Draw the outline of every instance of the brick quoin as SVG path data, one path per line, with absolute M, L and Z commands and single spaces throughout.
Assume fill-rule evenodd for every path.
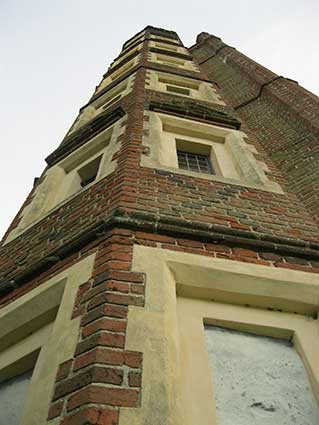
M 92 254 L 96 256 L 91 278 L 79 287 L 70 316 L 80 325 L 73 354 L 57 368 L 48 417 L 61 425 L 118 425 L 122 408 L 139 409 L 143 400 L 143 352 L 128 350 L 127 335 L 131 310 L 144 308 L 148 292 L 147 276 L 133 270 L 134 246 L 141 246 L 263 266 L 270 269 L 297 270 L 306 273 L 319 273 L 319 198 L 318 193 L 319 171 L 317 140 L 319 125 L 317 117 L 318 99 L 295 83 L 281 78 L 209 34 L 202 33 L 194 46 L 187 50 L 201 71 L 195 72 L 148 61 L 149 37 L 154 33 L 179 39 L 175 32 L 146 27 L 146 40 L 141 43 L 139 63 L 120 77 L 120 81 L 136 72 L 132 91 L 110 106 L 110 111 L 120 107 L 125 115 L 124 132 L 116 141 L 119 150 L 113 155 L 114 171 L 65 201 L 22 232 L 18 237 L 6 244 L 6 236 L 19 225 L 24 207 L 32 202 L 37 187 L 32 191 L 9 228 L 0 247 L 0 308 L 5 307 Z M 140 166 L 141 156 L 150 154 L 143 143 L 148 117 L 144 115 L 154 103 L 185 108 L 184 118 L 189 119 L 189 99 L 173 93 L 164 93 L 146 88 L 146 69 L 172 73 L 202 81 L 209 81 L 226 105 L 214 104 L 215 111 L 237 118 L 256 159 L 266 164 L 268 178 L 282 187 L 282 194 L 235 184 L 188 175 Z M 81 145 L 84 129 L 93 132 L 94 128 L 88 123 L 83 126 L 77 143 Z M 67 135 L 64 141 L 67 156 L 71 151 Z M 195 106 L 206 107 L 208 102 L 197 100 Z M 310 156 L 314 162 L 313 173 L 309 171 Z M 88 104 L 100 95 L 96 90 Z M 115 80 L 110 86 L 115 88 L 119 81 Z M 109 69 L 106 77 L 117 71 Z

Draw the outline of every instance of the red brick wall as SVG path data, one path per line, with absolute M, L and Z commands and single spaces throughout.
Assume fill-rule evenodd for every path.
M 319 98 L 301 87 L 294 81 L 280 77 L 236 50 L 224 44 L 221 40 L 203 33 L 198 38 L 198 43 L 191 48 L 192 53 L 201 66 L 202 71 L 217 82 L 223 96 L 227 101 L 229 105 L 235 108 L 237 115 L 243 122 L 249 133 L 258 140 L 265 150 L 274 166 L 280 170 L 288 183 L 286 190 L 295 193 L 314 218 L 318 221 L 319 213 Z

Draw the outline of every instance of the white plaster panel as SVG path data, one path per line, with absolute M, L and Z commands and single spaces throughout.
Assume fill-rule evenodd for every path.
M 235 423 L 239 425 L 270 425 L 274 424 L 287 425 L 295 424 L 302 425 L 317 425 L 319 421 L 319 407 L 314 397 L 306 371 L 299 356 L 290 341 L 251 334 L 214 326 L 205 325 L 205 339 L 209 356 L 212 380 L 215 391 L 217 416 L 219 425 L 231 425 Z
M 20 423 L 24 403 L 31 379 L 32 371 L 28 371 L 7 381 L 4 383 L 0 384 L 0 425 L 19 425 Z

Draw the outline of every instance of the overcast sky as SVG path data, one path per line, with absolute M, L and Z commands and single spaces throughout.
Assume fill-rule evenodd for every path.
M 318 53 L 319 31 L 319 0 L 232 0 L 224 1 L 204 0 L 190 2 L 186 0 L 118 0 L 0 0 L 0 82 L 1 96 L 0 109 L 1 139 L 0 174 L 0 236 L 3 234 L 32 187 L 33 179 L 41 174 L 45 165 L 44 158 L 58 145 L 73 121 L 79 109 L 88 99 L 110 63 L 119 52 L 123 43 L 148 24 L 176 31 L 187 47 L 195 43 L 197 33 L 205 31 L 220 37 L 226 42 L 277 73 L 295 80 L 308 89 L 319 95 L 319 57 Z

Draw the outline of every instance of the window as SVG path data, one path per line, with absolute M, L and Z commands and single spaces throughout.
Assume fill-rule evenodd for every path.
M 130 93 L 134 84 L 135 74 L 132 75 L 99 97 L 81 110 L 77 118 L 73 124 L 67 135 L 68 136 L 75 131 L 96 117 L 102 112 L 106 110 L 115 103 L 123 97 Z
M 113 72 L 105 77 L 97 88 L 95 93 L 98 93 L 114 82 L 116 80 L 120 78 L 127 72 L 132 69 L 132 68 L 138 64 L 141 55 L 137 55 L 132 59 L 128 62 L 124 64 Z M 129 81 L 129 86 L 131 86 L 133 76 L 131 75 L 128 77 Z
M 170 52 L 179 53 L 186 55 L 189 53 L 187 51 L 183 46 L 175 44 L 167 43 L 163 41 L 150 41 L 149 44 L 150 48 L 153 48 L 162 50 L 166 50 Z
M 168 56 L 161 54 L 157 54 L 156 57 L 157 61 L 170 66 L 184 67 L 186 61 L 182 59 L 174 57 Z
M 318 320 L 314 318 L 319 309 L 319 283 L 316 274 L 259 265 L 200 255 L 135 245 L 133 255 L 133 272 L 144 273 L 148 287 L 144 311 L 133 305 L 126 337 L 126 349 L 144 352 L 143 371 L 143 396 L 140 410 L 137 414 L 130 409 L 123 413 L 125 423 L 144 423 L 149 417 L 149 412 L 157 412 L 158 405 L 165 406 L 155 418 L 154 423 L 168 423 L 194 425 L 251 424 L 236 417 L 236 421 L 220 422 L 215 399 L 220 387 L 211 380 L 211 373 L 216 374 L 216 367 L 210 363 L 205 333 L 217 327 L 228 337 L 228 333 L 251 338 L 257 343 L 249 342 L 259 354 L 254 355 L 251 366 L 248 359 L 241 369 L 236 385 L 245 373 L 253 375 L 261 356 L 266 356 L 262 361 L 264 369 L 269 373 L 269 361 L 275 360 L 276 370 L 272 370 L 267 377 L 271 383 L 272 395 L 276 397 L 275 413 L 272 404 L 264 396 L 260 399 L 261 386 L 247 388 L 247 395 L 239 395 L 241 401 L 250 395 L 255 398 L 251 409 L 256 414 L 254 424 L 286 424 L 314 425 L 318 423 L 319 384 L 318 365 L 319 341 L 318 337 L 319 325 Z M 247 340 L 239 342 L 235 340 L 223 348 L 219 342 L 220 357 L 228 370 L 233 367 L 229 357 L 237 354 L 248 345 Z M 269 419 L 269 415 L 276 415 L 278 404 L 288 408 L 284 420 Z M 292 415 L 301 403 L 302 411 L 292 419 Z M 299 384 L 297 395 L 289 383 Z M 292 402 L 286 400 L 286 392 L 292 393 Z M 303 403 L 307 395 L 310 402 Z M 262 338 L 266 337 L 266 349 Z M 147 396 L 156 393 L 156 398 Z M 281 382 L 286 385 L 280 389 Z M 166 372 L 159 374 L 158 369 Z
M 155 47 L 165 49 L 170 51 L 177 52 L 179 48 L 176 46 L 168 44 L 161 42 L 156 42 L 154 43 Z
M 77 171 L 78 174 L 80 178 L 80 185 L 81 187 L 85 187 L 91 183 L 96 179 L 100 165 L 102 157 L 102 155 L 101 155 L 96 158 L 78 170 Z
M 106 153 L 110 144 L 112 135 L 112 127 L 111 129 L 104 131 L 95 138 L 94 143 L 90 142 L 57 164 L 57 170 L 61 175 L 61 183 L 56 187 L 52 204 L 55 205 L 77 193 L 82 189 L 86 188 L 91 184 L 100 179 L 103 172 L 102 167 L 106 160 Z
M 23 425 L 45 424 L 54 386 L 58 365 L 72 358 L 78 337 L 79 327 L 79 320 L 71 318 L 74 305 L 79 286 L 91 279 L 95 255 L 90 255 L 22 296 L 0 310 L 0 423 L 4 425 L 20 425 L 22 420 Z
M 111 69 L 120 64 L 123 60 L 129 56 L 134 54 L 141 50 L 141 45 L 139 45 L 132 49 L 130 49 L 125 53 L 124 54 L 121 52 L 120 56 L 111 64 L 110 69 Z
M 190 91 L 191 90 L 176 86 L 166 85 L 166 89 L 169 93 L 170 92 L 181 94 L 187 96 L 191 95 L 190 94 Z
M 118 137 L 126 131 L 123 125 L 124 116 L 114 124 L 99 133 L 89 141 L 56 164 L 46 170 L 44 177 L 40 184 L 36 187 L 32 201 L 22 210 L 18 226 L 11 231 L 8 235 L 5 243 L 9 242 L 20 234 L 27 228 L 51 212 L 62 203 L 70 199 L 74 196 L 114 171 L 117 165 L 117 161 L 112 159 L 115 153 L 120 149 L 120 145 L 117 141 Z
M 134 59 L 137 59 L 137 57 L 135 58 L 121 66 L 121 67 L 110 75 L 110 79 L 113 81 L 117 79 L 136 65 L 137 61 Z
M 203 155 L 190 153 L 177 150 L 178 164 L 179 168 L 191 171 L 210 174 L 214 174 L 210 159 L 208 155 Z
M 152 62 L 179 68 L 195 72 L 200 72 L 197 66 L 191 60 L 183 59 L 178 57 L 162 54 L 152 52 L 148 52 L 148 59 Z
M 259 188 L 275 192 L 282 193 L 281 187 L 276 183 L 269 180 L 266 174 L 264 165 L 255 159 L 250 146 L 243 139 L 247 136 L 240 131 L 189 119 L 176 117 L 163 113 L 149 111 L 145 113 L 150 119 L 144 122 L 144 129 L 149 130 L 143 137 L 143 145 L 149 147 L 149 154 L 141 156 L 141 165 L 167 170 L 172 172 L 225 182 Z
M 203 81 L 172 74 L 160 72 L 152 70 L 147 70 L 147 76 L 148 78 L 146 83 L 148 88 L 159 91 L 173 93 L 181 96 L 185 96 L 204 101 L 224 105 L 224 102 L 220 98 L 215 89 L 213 84 Z
M 123 47 L 122 51 L 124 51 L 128 49 L 134 44 L 141 41 L 145 38 L 145 31 L 144 31 L 140 34 L 138 34 L 126 42 Z
M 130 91 L 128 89 L 132 83 L 133 82 L 128 79 L 127 79 L 117 85 L 95 100 L 92 104 L 96 110 L 99 110 L 99 108 L 106 109 Z
M 168 41 L 179 45 L 180 44 L 178 40 L 174 38 L 164 36 L 154 35 L 156 34 L 151 34 L 151 39 L 155 40 L 159 39 L 158 40 L 164 41 L 162 42 Z

